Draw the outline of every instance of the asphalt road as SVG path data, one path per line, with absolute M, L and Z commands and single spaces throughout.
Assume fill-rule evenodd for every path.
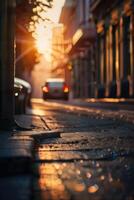
M 61 132 L 60 137 L 54 137 L 46 139 L 41 138 L 37 143 L 35 154 L 33 169 L 33 199 L 36 200 L 89 200 L 134 200 L 134 158 L 134 139 L 133 112 L 121 110 L 119 112 L 109 109 L 104 111 L 98 108 L 94 109 L 89 107 L 77 105 L 78 106 L 67 105 L 66 102 L 55 102 L 51 101 L 44 102 L 41 100 L 33 100 L 33 109 L 32 114 L 40 116 L 41 119 L 48 130 L 60 130 Z

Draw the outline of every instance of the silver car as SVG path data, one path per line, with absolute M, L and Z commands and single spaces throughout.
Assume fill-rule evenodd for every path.
M 64 80 L 65 79 L 57 78 L 50 78 L 52 79 L 47 79 L 47 80 L 42 88 L 43 96 L 43 98 L 44 100 L 49 99 L 61 99 L 68 100 L 69 94 L 69 89 Z

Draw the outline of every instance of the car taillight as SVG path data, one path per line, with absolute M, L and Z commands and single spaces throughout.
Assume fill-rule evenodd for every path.
M 68 93 L 69 92 L 69 88 L 66 86 L 64 86 L 64 90 L 63 88 L 64 93 Z
M 47 92 L 49 91 L 47 86 L 44 86 L 43 88 L 43 92 L 49 93 Z

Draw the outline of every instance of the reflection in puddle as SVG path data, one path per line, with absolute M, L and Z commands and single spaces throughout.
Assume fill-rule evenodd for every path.
M 106 178 L 104 177 L 106 176 L 102 175 L 100 176 L 100 180 L 104 181 L 103 180 Z
M 92 176 L 91 173 L 90 174 L 88 171 L 86 175 L 89 180 Z
M 80 171 L 80 170 L 77 169 L 76 172 L 79 176 L 81 172 Z
M 85 189 L 86 188 L 84 183 L 78 183 L 74 184 L 74 190 L 77 192 L 83 192 Z
M 106 162 L 98 161 L 87 161 L 82 162 L 78 161 L 65 163 L 66 162 L 55 162 L 39 164 L 38 167 L 39 176 L 37 184 L 38 184 L 39 190 L 41 194 L 41 200 L 61 200 L 59 199 L 66 200 L 72 200 L 70 199 L 78 200 L 85 199 L 83 200 L 94 199 L 105 199 L 109 199 L 109 194 L 114 198 L 112 199 L 117 199 L 122 200 L 126 194 L 129 198 L 133 192 L 133 187 L 132 185 L 127 189 L 128 181 L 133 183 L 132 169 L 129 167 L 133 165 L 126 164 L 126 160 L 122 158 L 113 162 L 113 161 Z M 120 163 L 122 159 L 122 168 L 121 165 Z
M 96 193 L 99 189 L 98 185 L 96 184 L 94 185 L 93 185 L 88 188 L 88 192 L 91 193 Z
M 111 173 L 109 173 L 108 176 L 109 183 L 110 182 L 114 181 L 113 180 Z

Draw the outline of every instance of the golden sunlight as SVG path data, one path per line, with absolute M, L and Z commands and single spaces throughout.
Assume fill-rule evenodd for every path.
M 39 53 L 44 54 L 46 50 L 47 52 L 50 51 L 51 43 L 51 30 L 46 28 L 44 28 L 44 26 L 43 22 L 41 23 L 40 21 L 39 25 L 38 23 L 35 30 L 36 34 L 35 36 L 36 42 L 36 46 L 39 52 Z
M 60 3 L 58 0 L 54 0 L 53 3 L 53 7 L 46 12 L 42 12 L 40 13 L 42 18 L 48 18 L 50 20 L 49 22 L 41 20 L 37 20 L 35 23 L 34 27 L 34 31 L 33 35 L 36 40 L 36 46 L 38 50 L 38 52 L 42 54 L 45 58 L 46 60 L 50 62 L 51 60 L 51 49 L 52 31 L 52 27 L 58 23 L 59 16 L 61 11 L 61 9 L 65 1 L 66 0 L 60 0 Z M 33 23 L 31 26 L 31 30 L 33 30 Z

